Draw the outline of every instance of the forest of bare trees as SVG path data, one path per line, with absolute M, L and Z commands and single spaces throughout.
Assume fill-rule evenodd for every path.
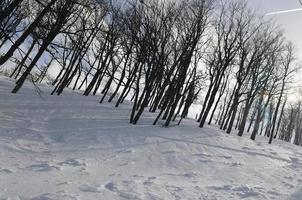
M 124 1 L 110 0 L 0 0 L 0 70 L 16 82 L 11 93 L 18 93 L 26 80 L 36 83 L 46 83 L 53 86 L 52 95 L 62 95 L 67 88 L 81 91 L 84 96 L 97 95 L 99 103 L 112 102 L 117 107 L 126 100 L 132 101 L 132 109 L 129 119 L 130 123 L 137 124 L 144 112 L 156 112 L 153 124 L 161 124 L 166 127 L 179 124 L 191 111 L 196 117 L 196 126 L 203 127 L 207 124 L 214 124 L 229 134 L 233 133 L 239 136 L 250 134 L 250 139 L 255 140 L 257 135 L 267 136 L 270 144 L 275 138 L 302 146 L 302 99 L 293 103 L 288 101 L 293 85 L 293 77 L 297 72 L 298 68 L 294 45 L 286 40 L 281 28 L 249 7 L 245 1 L 185 0 L 177 1 L 161 0 L 128 0 Z M 193 104 L 199 105 L 201 112 L 197 113 L 191 108 Z

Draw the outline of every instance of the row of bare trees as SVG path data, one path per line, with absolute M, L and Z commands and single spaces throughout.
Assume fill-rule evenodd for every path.
M 205 56 L 205 61 L 208 77 L 208 85 L 201 112 L 198 118 L 199 126 L 203 127 L 208 118 L 208 124 L 212 123 L 213 116 L 216 116 L 216 122 L 225 133 L 230 133 L 234 129 L 238 129 L 238 136 L 242 136 L 246 132 L 252 132 L 250 138 L 254 141 L 257 134 L 262 134 L 265 127 L 265 135 L 269 137 L 269 144 L 279 134 L 280 123 L 283 115 L 290 81 L 297 69 L 294 63 L 295 59 L 293 45 L 285 40 L 283 32 L 271 22 L 258 17 L 256 13 L 248 8 L 245 2 L 223 4 L 214 20 L 214 24 L 212 32 L 215 35 L 209 48 L 209 54 Z
M 284 119 L 288 112 L 296 114 L 298 107 L 288 108 L 286 101 L 291 78 L 296 69 L 293 45 L 286 41 L 281 30 L 270 21 L 264 19 L 248 7 L 245 1 L 239 1 L 191 0 L 187 1 L 149 0 L 142 1 L 134 0 L 121 1 L 105 0 L 47 0 L 42 2 L 38 0 L 5 0 L 0 2 L 0 68 L 10 66 L 10 77 L 17 80 L 12 92 L 17 94 L 26 80 L 50 83 L 53 87 L 52 95 L 61 95 L 66 88 L 82 90 L 84 96 L 99 94 L 101 103 L 105 101 L 114 102 L 117 108 L 126 98 L 133 102 L 130 117 L 130 123 L 136 124 L 146 110 L 157 113 L 153 125 L 160 123 L 167 127 L 173 122 L 178 124 L 187 117 L 193 103 L 202 102 L 201 111 L 197 118 L 200 127 L 214 122 L 228 133 L 237 128 L 239 137 L 246 132 L 251 132 L 251 139 L 255 139 L 257 134 L 268 135 L 270 144 L 275 137 L 287 141 L 298 134 L 292 134 L 292 125 Z M 289 114 L 294 119 L 300 118 L 295 114 Z M 50 75 L 49 71 L 58 71 Z

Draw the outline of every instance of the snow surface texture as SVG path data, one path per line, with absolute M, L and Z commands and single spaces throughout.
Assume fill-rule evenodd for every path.
M 172 200 L 176 199 L 187 200 L 222 200 L 243 199 L 254 200 L 277 199 L 302 200 L 302 148 L 275 140 L 273 145 L 267 145 L 267 138 L 258 137 L 256 142 L 249 140 L 247 136 L 242 138 L 232 135 L 225 134 L 214 127 L 207 127 L 201 130 L 194 120 L 184 120 L 183 125 L 166 128 L 151 125 L 155 115 L 147 112 L 137 126 L 128 124 L 130 109 L 129 103 L 124 104 L 119 108 L 114 108 L 114 104 L 98 104 L 98 97 L 93 96 L 85 97 L 78 93 L 70 91 L 59 97 L 49 95 L 51 89 L 42 86 L 43 93 L 42 98 L 36 94 L 32 85 L 28 83 L 21 90 L 19 94 L 13 95 L 9 93 L 13 85 L 11 81 L 2 77 L 0 81 L 0 199 L 13 200 L 25 199 L 38 200 L 68 200 L 72 199 L 93 200 L 140 200 Z

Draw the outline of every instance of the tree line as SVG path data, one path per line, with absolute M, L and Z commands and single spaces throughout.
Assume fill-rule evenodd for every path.
M 9 76 L 17 81 L 11 93 L 17 93 L 27 79 L 35 83 L 47 82 L 53 86 L 52 95 L 62 95 L 65 89 L 81 90 L 84 96 L 98 95 L 102 104 L 104 101 L 113 102 L 117 108 L 127 99 L 133 101 L 129 122 L 136 125 L 144 112 L 153 112 L 157 114 L 152 124 L 161 124 L 167 127 L 173 124 L 180 124 L 183 119 L 187 117 L 193 104 L 199 104 L 202 111 L 195 116 L 200 128 L 207 124 L 215 124 L 227 133 L 236 132 L 240 136 L 247 132 L 254 141 L 258 134 L 268 136 L 270 144 L 275 138 L 302 145 L 302 116 L 300 116 L 301 102 L 291 105 L 287 100 L 293 76 L 298 70 L 293 44 L 286 40 L 281 28 L 249 7 L 245 1 L 186 0 L 176 1 L 163 0 L 159 1 L 153 0 L 44 0 L 0 0 L 0 69 L 10 66 L 6 71 Z M 58 73 L 51 74 L 50 70 L 56 66 Z

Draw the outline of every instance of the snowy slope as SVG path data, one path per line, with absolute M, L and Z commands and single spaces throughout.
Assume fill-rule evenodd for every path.
M 150 125 L 154 118 L 154 114 L 146 113 L 137 127 L 128 123 L 130 109 L 129 102 L 116 109 L 113 104 L 98 104 L 99 97 L 84 97 L 75 92 L 67 92 L 62 96 L 49 96 L 50 89 L 42 86 L 43 93 L 42 98 L 36 94 L 32 85 L 28 84 L 16 95 L 9 94 L 14 83 L 2 77 L 0 81 L 0 199 L 65 200 L 73 199 L 90 200 L 118 200 L 122 199 L 163 200 L 185 199 L 218 200 L 245 199 L 250 200 L 259 199 L 302 200 L 302 148 L 297 147 L 286 143 L 274 141 L 273 145 L 267 145 L 266 138 L 260 138 L 255 142 L 251 141 L 246 137 L 240 138 L 236 136 L 224 134 L 214 127 L 199 128 L 193 120 L 187 120 L 179 127 L 164 128 Z

